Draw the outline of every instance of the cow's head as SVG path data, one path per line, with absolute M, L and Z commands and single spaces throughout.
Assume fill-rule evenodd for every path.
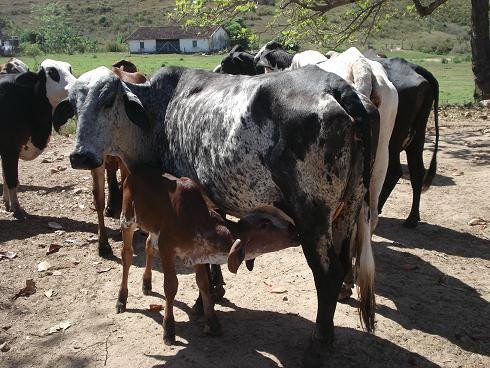
M 76 80 L 72 73 L 72 69 L 70 64 L 65 62 L 47 59 L 41 63 L 41 67 L 46 70 L 46 95 L 53 108 L 54 108 L 64 99 L 68 96 L 68 93 L 71 86 Z
M 56 131 L 73 116 L 77 115 L 77 127 L 75 148 L 70 156 L 71 166 L 76 169 L 93 169 L 99 167 L 103 162 L 104 156 L 120 149 L 123 143 L 134 144 L 131 130 L 134 124 L 146 131 L 149 127 L 149 119 L 141 102 L 128 86 L 133 86 L 123 82 L 114 75 L 112 71 L 103 66 L 82 75 L 73 85 L 70 90 L 69 96 L 58 105 L 53 114 L 53 124 Z
M 115 63 L 111 65 L 113 66 L 111 67 L 117 68 L 129 73 L 135 73 L 138 71 L 136 65 L 130 61 L 123 59 L 120 60 Z
M 299 236 L 293 221 L 281 211 L 271 207 L 258 209 L 241 218 L 237 225 L 237 235 L 239 238 L 234 243 L 228 255 L 228 267 L 231 273 L 236 273 L 241 263 L 245 260 L 249 270 L 253 270 L 253 263 L 255 258 L 260 255 L 299 245 Z
M 29 70 L 27 65 L 20 60 L 15 58 L 10 58 L 7 62 L 7 63 L 0 67 L 0 74 L 13 74 L 26 72 Z

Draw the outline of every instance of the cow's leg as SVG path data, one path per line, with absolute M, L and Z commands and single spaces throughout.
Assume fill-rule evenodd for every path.
M 122 228 L 123 246 L 121 253 L 121 259 L 123 268 L 123 272 L 121 286 L 119 291 L 118 300 L 116 306 L 116 312 L 119 313 L 126 311 L 126 306 L 128 294 L 128 278 L 130 266 L 132 265 L 133 253 L 133 235 L 136 228 L 136 225 L 133 223 L 128 226 Z
M 104 180 L 104 165 L 102 165 L 95 169 L 91 170 L 93 181 L 93 188 L 94 204 L 97 212 L 98 220 L 98 247 L 100 256 L 105 257 L 112 255 L 112 250 L 109 244 L 106 227 L 105 228 L 104 212 L 103 214 L 105 203 Z
M 5 171 L 6 170 L 2 169 L 3 183 L 3 196 L 2 200 L 5 206 L 6 211 L 10 212 L 10 208 L 9 195 L 8 187 L 6 182 Z
M 206 320 L 204 331 L 207 335 L 215 336 L 222 335 L 221 327 L 214 310 L 214 302 L 210 292 L 208 277 L 208 273 L 206 269 L 206 265 L 196 265 L 194 267 L 196 274 L 196 282 L 199 288 L 201 298 L 202 298 L 204 313 Z
M 341 262 L 332 245 L 332 239 L 330 235 L 324 234 L 317 241 L 309 240 L 302 241 L 304 253 L 309 266 L 313 273 L 317 294 L 318 307 L 317 312 L 316 325 L 310 338 L 309 344 L 303 356 L 303 366 L 307 368 L 320 367 L 326 355 L 328 349 L 332 344 L 334 336 L 334 330 L 333 319 L 340 290 L 346 272 L 349 256 L 344 257 L 344 262 Z
M 378 213 L 381 213 L 384 205 L 386 201 L 389 197 L 392 191 L 401 177 L 402 175 L 402 170 L 400 160 L 400 153 L 396 150 L 392 150 L 390 147 L 390 153 L 388 167 L 386 175 L 383 186 L 381 192 L 379 196 L 378 205 Z
M 416 227 L 420 219 L 419 207 L 425 170 L 423 162 L 423 149 L 425 138 L 425 131 L 418 130 L 410 145 L 406 148 L 407 158 L 407 162 L 409 170 L 411 183 L 413 194 L 411 211 L 404 223 L 405 227 L 412 228 Z
M 157 245 L 158 239 L 155 235 L 149 234 L 147 239 L 145 248 L 146 252 L 146 261 L 145 270 L 143 275 L 142 290 L 144 295 L 150 295 L 152 288 L 152 268 L 154 253 L 154 245 Z
M 120 188 L 118 183 L 117 176 L 118 163 L 117 158 L 111 157 L 107 157 L 105 161 L 105 166 L 107 175 L 108 193 L 108 198 L 107 205 L 105 209 L 105 216 L 118 219 L 120 214 L 121 209 L 122 197 L 122 192 Z
M 7 194 L 7 197 L 3 198 L 7 211 L 12 212 L 15 218 L 20 219 L 25 219 L 27 216 L 27 214 L 20 205 L 17 197 L 18 181 L 18 167 L 19 153 L 13 153 L 6 155 L 2 156 L 2 167 L 4 179 L 4 195 Z
M 159 244 L 160 255 L 164 276 L 164 283 L 165 305 L 163 327 L 164 332 L 163 337 L 164 343 L 167 345 L 171 345 L 175 343 L 175 325 L 173 311 L 173 304 L 178 288 L 178 281 L 175 268 L 175 255 L 172 247 L 166 247 L 164 248 L 162 244 Z
M 225 285 L 220 265 L 211 264 L 210 276 L 212 293 L 214 297 L 216 302 L 218 302 L 222 300 L 225 294 L 225 290 L 223 286 Z

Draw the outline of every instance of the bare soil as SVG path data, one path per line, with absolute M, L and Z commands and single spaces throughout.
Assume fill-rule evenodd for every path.
M 35 161 L 20 163 L 20 201 L 31 218 L 19 222 L 6 212 L 0 209 L 0 250 L 17 252 L 16 259 L 0 261 L 0 349 L 0 368 L 35 367 L 298 367 L 316 316 L 316 295 L 311 272 L 300 249 L 289 249 L 257 259 L 253 273 L 241 268 L 236 276 L 224 269 L 226 300 L 215 308 L 225 333 L 220 338 L 208 338 L 203 333 L 203 320 L 192 315 L 190 309 L 198 293 L 192 270 L 179 266 L 179 287 L 175 312 L 177 345 L 169 348 L 162 341 L 162 313 L 148 311 L 149 304 L 163 304 L 163 277 L 157 256 L 154 267 L 152 296 L 144 296 L 141 290 L 141 280 L 144 264 L 144 235 L 137 235 L 134 263 L 130 273 L 128 311 L 122 314 L 114 313 L 121 274 L 119 254 L 122 245 L 117 221 L 107 219 L 111 241 L 116 256 L 109 261 L 98 257 L 96 240 L 97 223 L 92 201 L 90 172 L 71 170 L 68 159 L 74 137 L 55 136 L 44 154 Z M 401 226 L 411 207 L 411 188 L 408 180 L 401 179 L 383 211 L 373 244 L 377 266 L 377 331 L 373 336 L 362 331 L 354 298 L 338 305 L 335 317 L 336 339 L 326 367 L 490 367 L 490 224 L 469 226 L 468 222 L 477 216 L 490 222 L 490 131 L 489 110 L 442 110 L 441 147 L 437 176 L 430 190 L 422 196 L 421 207 L 422 222 L 414 231 Z M 38 289 L 32 296 L 12 297 L 25 285 L 27 279 L 33 279 Z M 50 334 L 49 329 L 67 320 L 71 327 Z M 45 255 L 51 243 L 61 245 L 59 252 Z M 41 261 L 49 262 L 50 268 L 43 272 L 36 271 Z M 50 221 L 58 223 L 63 228 L 57 231 L 49 226 Z M 272 287 L 285 288 L 282 294 L 271 293 Z M 427 147 L 432 147 L 433 132 L 430 128 Z M 431 151 L 427 148 L 425 162 L 429 162 Z

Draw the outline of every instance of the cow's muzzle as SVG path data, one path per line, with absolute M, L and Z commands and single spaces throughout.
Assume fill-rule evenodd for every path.
M 72 153 L 70 156 L 70 162 L 73 169 L 80 169 L 91 170 L 96 168 L 102 165 L 102 161 L 97 160 L 94 154 L 90 153 Z

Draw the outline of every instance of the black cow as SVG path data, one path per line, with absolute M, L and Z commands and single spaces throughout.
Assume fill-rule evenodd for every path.
M 433 75 L 423 67 L 408 62 L 401 58 L 376 58 L 375 60 L 381 63 L 386 71 L 389 79 L 394 85 L 399 95 L 399 104 L 395 123 L 389 145 L 389 164 L 384 184 L 379 199 L 378 209 L 380 214 L 384 204 L 395 186 L 402 175 L 402 170 L 400 162 L 400 152 L 405 150 L 406 152 L 411 184 L 413 192 L 412 206 L 410 214 L 403 224 L 410 228 L 416 227 L 420 219 L 419 207 L 421 193 L 429 188 L 436 173 L 439 135 L 438 114 L 439 84 Z M 423 151 L 425 140 L 426 126 L 433 105 L 436 136 L 434 150 L 430 164 L 429 169 L 425 170 L 423 160 Z
M 256 66 L 254 62 L 254 55 L 245 51 L 241 45 L 235 45 L 230 51 L 223 59 L 220 65 L 212 71 L 216 72 L 237 75 L 255 75 L 264 73 L 264 68 L 260 66 Z
M 323 71 L 314 65 L 294 71 L 268 74 L 260 77 L 236 76 L 182 68 L 163 68 L 152 77 L 149 85 L 131 85 L 118 79 L 107 68 L 99 68 L 81 76 L 71 89 L 69 99 L 58 106 L 54 114 L 55 125 L 59 126 L 76 112 L 78 123 L 75 147 L 70 157 L 72 167 L 78 169 L 93 169 L 101 165 L 106 154 L 119 156 L 130 170 L 141 163 L 161 165 L 164 170 L 179 176 L 188 176 L 197 182 L 216 207 L 239 218 L 257 207 L 272 206 L 280 209 L 294 220 L 306 258 L 313 273 L 318 297 L 318 311 L 315 328 L 304 356 L 304 367 L 319 367 L 333 339 L 333 317 L 341 284 L 350 262 L 350 240 L 355 222 L 360 215 L 369 227 L 369 199 L 368 190 L 372 160 L 371 150 L 375 153 L 379 126 L 379 114 L 374 105 L 338 76 Z M 369 236 L 359 239 L 360 258 L 361 312 L 366 328 L 371 332 L 374 328 L 374 264 Z
M 2 163 L 3 179 L 3 201 L 7 210 L 13 213 L 17 219 L 25 218 L 26 214 L 20 205 L 17 197 L 18 179 L 18 159 L 31 160 L 39 156 L 48 143 L 52 128 L 52 107 L 46 95 L 46 76 L 45 69 L 41 68 L 38 73 L 28 72 L 15 75 L 5 75 L 0 78 L 0 155 Z
M 289 53 L 283 49 L 283 46 L 279 43 L 275 41 L 270 41 L 263 46 L 255 56 L 254 61 L 256 67 L 264 67 L 266 72 L 271 71 L 276 71 L 283 70 L 290 67 L 293 59 L 294 55 Z

